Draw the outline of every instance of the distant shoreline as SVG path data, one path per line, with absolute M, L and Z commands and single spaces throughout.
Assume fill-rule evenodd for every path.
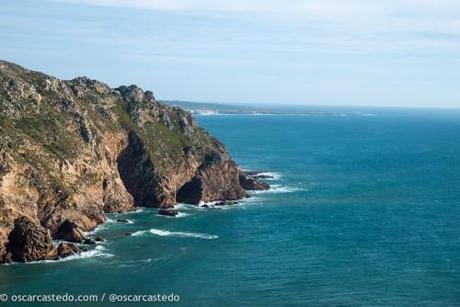
M 334 116 L 338 117 L 351 116 L 376 116 L 376 114 L 355 111 L 345 112 L 337 112 L 317 110 L 305 110 L 289 108 L 285 110 L 279 109 L 275 107 L 271 108 L 259 108 L 254 106 L 232 105 L 228 104 L 210 103 L 191 102 L 181 101 L 162 101 L 172 106 L 178 107 L 189 112 L 194 115 L 201 116 L 213 116 L 220 115 L 218 116 L 241 115 L 266 116 L 280 115 L 293 116 Z

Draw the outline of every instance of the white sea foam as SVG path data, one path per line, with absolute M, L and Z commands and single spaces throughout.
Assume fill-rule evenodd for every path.
M 182 203 L 177 203 L 174 207 L 174 209 L 181 210 L 189 211 L 194 210 L 204 210 L 209 208 L 216 209 L 222 209 L 224 210 L 234 208 L 242 207 L 249 204 L 254 204 L 261 203 L 262 199 L 254 195 L 250 196 L 252 197 L 240 199 L 233 202 L 229 201 L 231 204 L 225 205 L 216 205 L 222 201 L 201 202 L 197 205 L 188 204 Z M 187 213 L 183 214 L 191 215 Z
M 259 179 L 268 180 L 277 180 L 281 178 L 283 176 L 279 173 L 275 172 L 263 172 L 256 174 L 259 176 L 268 176 L 272 178 L 261 178 Z
M 69 261 L 83 259 L 97 257 L 107 258 L 115 256 L 112 254 L 107 252 L 107 250 L 104 246 L 100 245 L 99 245 L 94 248 L 94 249 L 82 252 L 81 253 L 66 257 L 55 260 L 45 260 L 29 262 L 25 263 L 27 264 L 34 264 L 49 263 L 53 263 Z
M 134 221 L 127 219 L 121 219 L 124 221 L 117 221 L 117 223 L 122 224 L 134 224 Z
M 133 211 L 129 211 L 118 214 L 120 215 L 129 215 L 141 213 L 145 212 L 147 208 L 143 207 L 138 207 L 137 209 Z
M 206 209 L 206 205 L 208 207 L 214 208 L 219 206 L 215 206 L 222 201 L 214 201 L 208 202 L 200 201 L 200 204 L 199 202 L 198 207 L 202 208 L 205 207 Z
M 157 214 L 156 215 L 161 217 L 168 218 L 183 218 L 190 215 L 190 214 L 183 212 L 179 212 L 176 214 L 178 215 L 172 216 Z M 177 209 L 176 206 L 175 209 Z
M 145 230 L 140 230 L 142 231 L 137 231 L 131 234 L 131 236 L 141 236 L 145 234 L 146 233 L 148 232 Z
M 88 236 L 94 235 L 100 231 L 106 229 L 112 224 L 134 224 L 134 221 L 127 219 L 123 219 L 127 221 L 125 222 L 119 222 L 115 219 L 107 218 L 105 222 L 101 224 L 100 224 L 94 229 L 88 232 L 84 232 L 85 235 Z
M 193 209 L 192 210 L 197 208 L 197 206 L 195 205 L 183 203 L 177 203 L 174 207 L 174 209 L 179 210 L 189 210 Z
M 206 208 L 206 206 L 211 208 L 215 208 L 219 207 L 214 205 L 220 202 L 219 201 L 205 202 L 201 201 L 200 203 L 196 205 L 192 204 L 178 203 L 174 206 L 174 209 L 179 210 L 186 210 L 186 211 L 202 209 Z
M 201 233 L 183 232 L 173 232 L 165 230 L 157 229 L 151 228 L 153 229 L 137 231 L 132 234 L 132 236 L 140 236 L 144 235 L 148 233 L 155 235 L 162 236 L 185 237 L 197 238 L 210 240 L 219 238 L 217 237 L 219 236 Z
M 230 209 L 236 206 L 238 206 L 238 203 L 231 203 L 231 200 L 230 203 L 232 204 L 224 205 L 216 205 L 222 202 L 220 201 L 212 201 L 210 202 L 200 202 L 198 205 L 198 209 L 204 210 L 209 208 L 225 210 Z M 242 200 L 238 200 L 239 203 Z
M 92 230 L 88 232 L 84 232 L 85 235 L 93 235 L 102 230 L 107 228 L 110 224 L 116 223 L 117 222 L 113 219 L 107 218 L 105 222 L 101 224 L 100 224 L 95 228 Z
M 286 186 L 275 184 L 276 185 L 271 185 L 269 190 L 251 191 L 251 194 L 255 195 L 260 194 L 283 193 L 291 193 L 299 191 L 302 189 L 294 187 Z
M 258 178 L 258 179 L 265 180 L 277 180 L 281 178 L 282 176 L 282 174 L 277 172 L 263 171 L 259 172 L 255 171 L 254 178 L 255 176 L 257 180 L 257 175 L 258 176 L 267 176 L 272 178 Z M 248 169 L 243 169 L 243 171 L 251 173 L 252 172 L 254 172 L 254 170 Z
M 216 239 L 219 237 L 216 235 L 212 235 L 200 233 L 182 232 L 173 232 L 164 230 L 156 229 L 150 229 L 149 232 L 156 235 L 161 236 L 169 236 L 184 237 L 188 237 L 206 239 L 210 240 L 212 239 Z
M 114 220 L 107 218 L 105 222 L 101 224 L 100 223 L 97 227 L 90 231 L 86 232 L 84 232 L 85 236 L 92 235 L 93 235 L 102 230 L 107 228 L 108 226 L 108 224 L 110 224 L 114 223 Z

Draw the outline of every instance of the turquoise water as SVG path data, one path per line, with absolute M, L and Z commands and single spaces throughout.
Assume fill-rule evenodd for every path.
M 254 195 L 252 199 L 232 208 L 214 209 L 198 209 L 181 206 L 182 218 L 159 217 L 151 210 L 110 217 L 130 219 L 132 224 L 107 223 L 96 233 L 109 241 L 85 257 L 60 262 L 2 266 L 0 270 L 0 290 L 11 295 L 15 293 L 130 294 L 174 293 L 180 295 L 180 305 L 193 306 L 368 305 L 389 305 L 454 306 L 460 304 L 460 111 L 406 110 L 365 110 L 377 116 L 214 116 L 200 117 L 199 122 L 227 145 L 234 158 L 243 168 L 269 171 L 278 175 L 271 183 L 275 188 L 271 191 Z M 127 231 L 134 232 L 135 236 L 124 236 Z

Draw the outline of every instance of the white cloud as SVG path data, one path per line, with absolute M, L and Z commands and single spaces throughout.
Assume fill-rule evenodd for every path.
M 460 1 L 456 0 L 320 0 L 292 0 L 286 1 L 276 0 L 145 0 L 52 0 L 52 1 L 64 3 L 66 2 L 111 7 L 122 7 L 147 10 L 168 11 L 195 14 L 214 15 L 220 17 L 226 15 L 250 14 L 264 18 L 279 18 L 297 23 L 314 22 L 320 25 L 330 25 L 347 30 L 353 30 L 369 32 L 376 31 L 408 31 L 449 33 L 460 34 L 460 22 L 458 18 L 460 14 Z
M 211 17 L 212 22 L 194 22 L 188 26 L 178 29 L 167 26 L 160 31 L 155 28 L 133 33 L 128 37 L 122 38 L 106 33 L 105 38 L 122 49 L 131 50 L 133 45 L 152 53 L 155 49 L 167 57 L 187 58 L 191 56 L 207 58 L 214 54 L 222 54 L 228 57 L 226 61 L 255 59 L 263 53 L 277 60 L 281 58 L 294 59 L 313 54 L 386 55 L 433 56 L 457 55 L 460 49 L 460 1 L 444 0 L 312 0 L 173 0 L 50 0 L 56 2 L 92 5 L 102 7 L 118 7 L 142 10 L 164 11 L 183 14 Z M 134 11 L 126 10 L 127 15 L 135 15 Z M 228 19 L 223 23 L 217 19 Z
M 276 0 L 164 0 L 53 0 L 57 2 L 68 2 L 83 3 L 101 6 L 110 6 L 127 7 L 147 9 L 184 11 L 207 12 L 213 11 L 218 12 L 250 12 L 280 14 L 290 13 L 319 15 L 332 17 L 343 16 L 354 16 L 364 14 L 378 15 L 391 13 L 403 10 L 415 12 L 420 11 L 441 11 L 446 10 L 453 14 L 453 10 L 460 10 L 460 2 L 452 0 L 350 0 L 346 1 L 340 0 L 292 0 L 288 1 Z

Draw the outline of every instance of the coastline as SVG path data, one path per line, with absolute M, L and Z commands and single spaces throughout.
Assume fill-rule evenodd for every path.
M 160 207 L 160 214 L 177 215 L 172 206 L 179 202 L 197 204 L 218 200 L 224 204 L 228 201 L 236 201 L 249 196 L 247 190 L 269 189 L 269 185 L 247 175 L 241 170 L 224 145 L 200 126 L 191 114 L 181 109 L 163 104 L 154 97 L 153 92 L 144 90 L 134 85 L 111 88 L 107 84 L 85 77 L 63 80 L 4 61 L 0 61 L 0 95 L 3 100 L 0 113 L 0 162 L 2 169 L 0 180 L 7 183 L 0 186 L 0 262 L 21 261 L 26 262 L 67 257 L 85 250 L 76 244 L 95 245 L 94 240 L 85 237 L 84 233 L 96 229 L 106 218 L 107 213 L 132 211 L 139 207 Z M 65 240 L 56 247 L 52 240 Z
M 182 219 L 193 215 L 216 210 L 225 210 L 243 208 L 247 205 L 262 204 L 264 199 L 258 199 L 259 195 L 275 193 L 286 193 L 295 191 L 296 190 L 285 186 L 285 190 L 277 188 L 281 185 L 274 184 L 270 189 L 263 191 L 250 191 L 250 197 L 237 200 L 233 200 L 226 204 L 216 205 L 223 202 L 219 201 L 201 202 L 199 205 L 182 203 L 177 203 L 172 209 L 177 210 L 179 214 L 175 216 L 158 215 L 159 208 L 143 207 L 123 212 L 111 213 L 108 215 L 105 221 L 97 225 L 94 229 L 84 232 L 85 238 L 93 240 L 99 237 L 99 233 L 105 231 L 110 231 L 111 227 L 127 225 L 136 225 L 130 216 L 134 215 L 155 216 L 159 218 L 172 219 Z M 57 259 L 50 259 L 27 262 L 21 262 L 13 261 L 4 265 L 33 264 L 48 264 L 92 258 L 110 258 L 116 256 L 109 252 L 105 246 L 116 241 L 110 240 L 105 240 L 101 242 L 97 242 L 93 245 L 87 246 L 83 244 L 78 244 L 78 246 L 86 247 L 86 249 L 69 256 Z M 146 229 L 139 229 L 125 234 L 126 237 L 137 237 L 147 235 L 163 237 L 176 237 L 212 240 L 219 239 L 218 235 L 194 232 L 170 231 L 165 229 L 151 228 Z M 264 180 L 269 181 L 276 181 L 283 176 L 279 173 L 263 171 L 257 172 L 246 170 L 244 171 L 253 172 L 258 175 L 267 176 Z M 61 240 L 53 240 L 53 244 L 56 245 L 63 243 L 73 243 Z

